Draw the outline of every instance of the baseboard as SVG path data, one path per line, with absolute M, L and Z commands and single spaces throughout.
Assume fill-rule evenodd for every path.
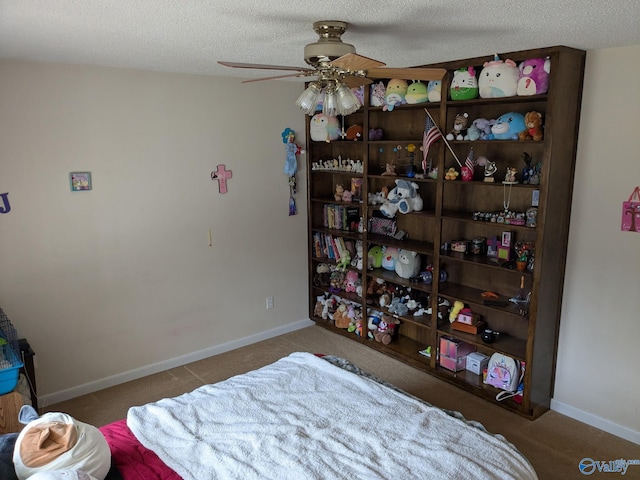
M 599 429 L 634 443 L 640 444 L 640 432 L 636 431 L 615 423 L 611 421 L 584 411 L 562 402 L 552 399 L 550 406 L 552 410 Z
M 223 353 L 261 341 L 304 328 L 316 324 L 309 319 L 305 319 L 272 329 L 257 333 L 253 335 L 214 346 L 160 362 L 124 372 L 111 376 L 39 397 L 38 404 L 40 408 L 61 402 L 120 384 L 154 374 Z

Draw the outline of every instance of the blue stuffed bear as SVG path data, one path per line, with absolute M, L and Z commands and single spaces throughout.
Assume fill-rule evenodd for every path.
M 491 133 L 487 139 L 510 140 L 518 140 L 518 134 L 526 129 L 524 115 L 516 112 L 508 112 L 497 118 L 495 123 L 491 128 Z

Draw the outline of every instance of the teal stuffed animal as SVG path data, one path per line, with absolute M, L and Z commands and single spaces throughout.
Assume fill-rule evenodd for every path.
M 429 102 L 441 102 L 441 90 L 442 82 L 439 80 L 432 80 L 434 81 L 429 81 L 428 86 L 428 98 Z
M 497 118 L 495 123 L 491 128 L 491 135 L 487 139 L 510 140 L 518 140 L 519 133 L 526 130 L 524 115 L 516 112 L 508 112 Z

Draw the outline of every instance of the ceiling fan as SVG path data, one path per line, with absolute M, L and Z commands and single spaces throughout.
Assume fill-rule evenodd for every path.
M 294 73 L 245 80 L 244 83 L 291 77 L 316 77 L 295 103 L 307 114 L 313 115 L 320 100 L 322 99 L 324 113 L 332 117 L 338 114 L 347 115 L 357 110 L 362 105 L 350 89 L 370 84 L 376 79 L 441 80 L 447 70 L 436 68 L 385 68 L 385 63 L 357 54 L 354 46 L 343 42 L 340 36 L 346 32 L 348 24 L 342 21 L 319 21 L 313 23 L 313 29 L 319 36 L 318 41 L 304 46 L 304 60 L 310 67 L 295 67 L 220 61 L 217 63 L 234 68 L 239 68 L 293 71 Z

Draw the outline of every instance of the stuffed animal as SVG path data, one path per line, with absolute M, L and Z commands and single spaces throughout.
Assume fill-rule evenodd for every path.
M 452 100 L 470 100 L 478 97 L 479 91 L 475 69 L 472 67 L 458 69 L 453 73 L 453 77 L 450 88 L 450 96 Z
M 396 186 L 390 191 L 385 202 L 380 208 L 381 213 L 388 218 L 393 218 L 397 212 L 404 214 L 414 211 L 420 211 L 423 207 L 423 200 L 418 191 L 419 187 L 417 183 L 401 179 L 395 180 Z
M 370 128 L 369 132 L 368 137 L 370 141 L 378 141 L 383 139 L 383 130 L 380 128 Z
M 374 335 L 375 340 L 386 345 L 390 344 L 392 340 L 395 333 L 396 328 L 400 323 L 400 321 L 388 315 L 382 315 L 376 327 L 376 329 L 373 335 Z
M 538 141 L 542 140 L 543 136 L 542 125 L 542 116 L 540 112 L 534 111 L 525 113 L 524 120 L 526 129 L 519 133 L 519 139 L 524 141 L 525 140 L 533 140 Z
M 457 114 L 454 120 L 454 124 L 450 132 L 446 137 L 447 140 L 463 140 L 465 135 L 467 131 L 468 123 L 468 113 L 464 112 L 466 113 L 461 114 Z
M 420 272 L 421 256 L 417 252 L 401 249 L 398 251 L 398 257 L 395 266 L 395 270 L 396 274 L 403 278 L 408 279 L 416 276 Z
M 433 80 L 428 82 L 427 92 L 428 94 L 428 98 L 429 102 L 441 102 L 441 90 L 442 82 L 439 80 Z
M 319 263 L 316 268 L 316 273 L 313 278 L 313 284 L 318 287 L 322 287 L 329 286 L 330 282 L 330 265 L 325 263 Z
M 522 96 L 541 94 L 546 93 L 548 89 L 550 69 L 550 58 L 533 58 L 521 62 L 518 67 L 519 71 L 519 78 L 517 86 L 517 95 Z
M 353 192 L 349 190 L 344 190 L 343 194 L 342 195 L 342 201 L 345 202 L 352 202 L 353 198 Z
M 467 132 L 464 137 L 463 139 L 467 141 L 475 141 L 479 139 L 481 135 L 481 131 L 477 125 L 476 126 L 475 120 L 474 120 L 467 130 Z
M 496 123 L 491 128 L 491 136 L 487 139 L 510 140 L 518 140 L 520 132 L 524 131 L 526 129 L 524 116 L 522 114 L 515 112 L 509 112 L 502 115 L 496 119 Z
M 362 240 L 357 240 L 355 244 L 355 255 L 351 262 L 351 266 L 359 270 L 362 270 L 363 262 L 363 245 Z
M 352 125 L 346 130 L 345 137 L 347 140 L 351 140 L 356 141 L 361 140 L 363 137 L 363 129 L 362 125 Z
M 335 191 L 334 198 L 336 201 L 341 201 L 345 190 L 342 184 L 337 184 L 336 187 Z
M 370 102 L 371 107 L 381 107 L 385 105 L 386 89 L 384 83 L 381 81 L 371 87 Z
M 349 317 L 347 313 L 347 304 L 341 303 L 338 307 L 333 314 L 333 319 L 334 323 L 337 328 L 347 329 L 350 325 L 350 321 Z
M 399 252 L 396 247 L 387 246 L 383 248 L 382 268 L 390 271 L 394 271 Z
M 489 120 L 481 117 L 474 120 L 467 130 L 467 134 L 464 136 L 464 140 L 468 140 L 472 141 L 479 140 L 487 140 L 491 133 L 491 128 L 495 123 L 495 119 Z
M 387 308 L 389 312 L 401 316 L 407 315 L 409 310 L 408 306 L 404 297 L 399 297 L 397 296 L 392 299 L 391 304 Z
M 483 64 L 483 68 L 478 79 L 479 92 L 480 98 L 488 98 L 507 97 L 516 95 L 517 86 L 519 77 L 519 71 L 515 61 L 508 59 L 503 61 L 495 54 L 494 60 Z
M 386 197 L 382 191 L 374 193 L 369 192 L 368 195 L 368 204 L 371 205 L 376 205 L 380 204 L 380 205 L 384 203 L 386 199 Z
M 408 89 L 407 81 L 403 79 L 391 79 L 387 85 L 385 95 L 385 103 L 383 107 L 383 111 L 392 111 L 395 106 L 406 104 L 405 96 Z
M 419 81 L 413 81 L 408 87 L 407 91 L 405 95 L 405 99 L 407 104 L 416 104 L 423 103 L 428 101 L 427 85 Z
M 346 273 L 344 286 L 345 292 L 350 292 L 355 293 L 357 288 L 359 277 L 357 272 L 351 270 Z
M 330 117 L 318 112 L 311 119 L 309 129 L 311 140 L 329 142 L 338 139 L 340 135 L 340 125 L 337 117 Z
M 452 323 L 456 320 L 458 315 L 460 312 L 464 307 L 464 303 L 460 301 L 455 301 L 453 306 L 450 311 L 449 317 L 449 321 Z
M 459 173 L 454 167 L 450 167 L 445 173 L 445 180 L 456 180 L 459 175 Z
M 377 268 L 381 268 L 382 264 L 382 261 L 384 254 L 382 247 L 376 245 L 370 248 L 368 252 L 368 266 L 370 269 Z
M 111 466 L 111 454 L 109 446 L 103 435 L 96 427 L 79 421 L 64 413 L 56 412 L 49 412 L 39 416 L 33 407 L 26 405 L 20 409 L 19 421 L 25 425 L 16 440 L 13 458 L 16 476 L 21 480 L 34 477 L 39 472 L 58 472 L 62 471 L 75 472 L 78 479 L 87 478 L 80 475 L 82 473 L 98 480 L 104 480 Z M 73 475 L 67 477 L 73 480 Z

